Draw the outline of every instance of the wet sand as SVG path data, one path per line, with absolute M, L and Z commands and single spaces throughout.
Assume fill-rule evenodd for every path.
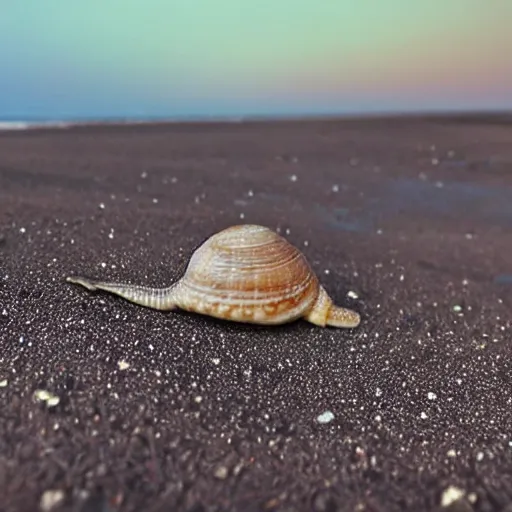
M 9 512 L 45 510 L 80 511 L 372 511 L 512 511 L 512 339 L 510 334 L 512 291 L 512 125 L 510 119 L 451 118 L 252 123 L 98 126 L 0 133 L 0 511 Z M 137 306 L 110 295 L 90 292 L 64 281 L 71 274 L 156 286 L 168 285 L 180 277 L 194 249 L 215 231 L 240 222 L 266 224 L 300 247 L 335 302 L 361 312 L 362 324 L 354 330 L 322 329 L 302 321 L 272 329 L 224 322 L 183 312 L 159 312 Z M 441 507 L 459 495 L 460 499 L 452 508 Z

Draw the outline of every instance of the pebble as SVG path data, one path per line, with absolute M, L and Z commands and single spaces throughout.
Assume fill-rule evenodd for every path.
M 214 477 L 220 480 L 224 480 L 227 478 L 228 474 L 228 468 L 225 466 L 221 465 L 216 468 L 213 473 Z
M 61 504 L 64 499 L 64 492 L 61 490 L 47 490 L 41 495 L 40 506 L 41 510 L 46 512 L 51 510 L 55 508 Z
M 130 364 L 123 360 L 120 360 L 118 363 L 118 369 L 122 371 L 128 369 L 130 366 Z
M 331 411 L 325 411 L 324 413 L 320 414 L 317 418 L 317 422 L 321 424 L 326 424 L 330 422 L 334 419 L 335 416 L 334 415 Z
M 449 486 L 449 487 L 445 489 L 442 495 L 441 500 L 441 507 L 447 507 L 456 501 L 462 498 L 465 494 L 463 490 L 457 487 L 453 486 Z

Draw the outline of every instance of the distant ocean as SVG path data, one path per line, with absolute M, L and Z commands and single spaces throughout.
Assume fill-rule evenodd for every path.
M 336 113 L 328 114 L 322 113 L 278 115 L 217 116 L 200 115 L 167 117 L 152 116 L 144 117 L 125 117 L 85 118 L 62 120 L 28 119 L 0 119 L 0 131 L 17 131 L 42 128 L 63 129 L 80 126 L 132 125 L 139 124 L 196 123 L 239 123 L 259 121 L 276 121 L 333 120 L 400 118 L 457 118 L 463 120 L 495 122 L 512 124 L 512 111 L 504 109 L 473 111 L 455 108 L 445 110 L 393 111 L 386 111 L 351 113 Z
M 0 131 L 8 131 L 25 130 L 41 128 L 50 128 L 63 129 L 78 126 L 92 126 L 128 124 L 151 124 L 174 123 L 201 122 L 216 122 L 216 121 L 236 123 L 251 119 L 250 117 L 246 119 L 242 117 L 207 117 L 209 116 L 193 117 L 178 117 L 162 118 L 158 117 L 132 118 L 102 118 L 70 120 L 0 120 Z

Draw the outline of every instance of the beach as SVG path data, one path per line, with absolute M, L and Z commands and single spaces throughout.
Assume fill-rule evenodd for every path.
M 512 315 L 512 135 L 510 118 L 451 117 L 292 121 L 126 124 L 0 130 L 0 511 L 261 511 L 510 511 L 512 506 Z M 301 250 L 335 303 L 361 313 L 361 324 L 355 329 L 320 328 L 302 320 L 270 328 L 224 321 L 181 311 L 157 311 L 65 282 L 70 274 L 155 287 L 169 286 L 183 275 L 192 253 L 207 237 L 234 224 L 262 224 L 276 231 Z

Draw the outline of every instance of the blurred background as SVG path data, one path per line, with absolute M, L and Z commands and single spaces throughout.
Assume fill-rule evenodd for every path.
M 512 0 L 433 0 L 425 1 L 385 0 L 371 1 L 341 0 L 260 0 L 256 2 L 229 0 L 44 0 L 3 0 L 0 10 L 0 121 L 55 121 L 125 119 L 181 119 L 339 115 L 455 111 L 502 111 L 512 109 Z

